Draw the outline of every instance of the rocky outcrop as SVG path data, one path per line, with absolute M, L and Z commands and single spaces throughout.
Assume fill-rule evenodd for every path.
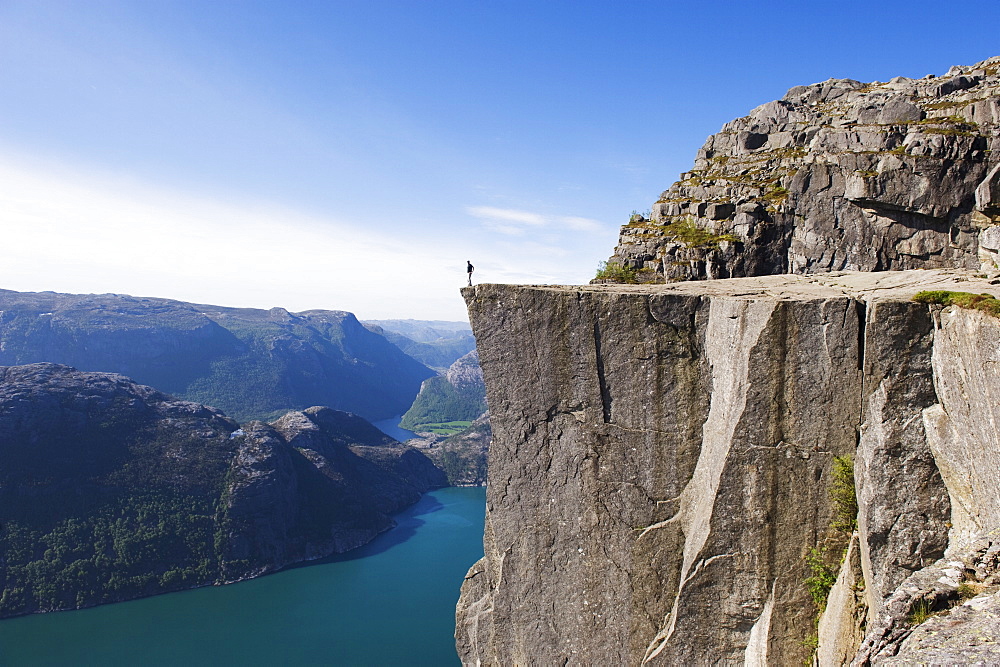
M 468 573 L 458 606 L 456 641 L 465 664 L 802 664 L 815 641 L 817 610 L 804 583 L 811 575 L 804 558 L 813 548 L 850 555 L 833 573 L 839 579 L 821 624 L 818 654 L 827 665 L 856 655 L 860 665 L 890 657 L 912 628 L 911 608 L 922 595 L 945 601 L 957 591 L 962 570 L 948 592 L 928 593 L 919 586 L 942 578 L 928 569 L 951 561 L 978 563 L 984 580 L 991 566 L 967 554 L 972 540 L 989 539 L 995 527 L 996 409 L 1000 384 L 993 376 L 1000 321 L 975 311 L 924 305 L 910 300 L 918 290 L 941 289 L 1000 294 L 1000 288 L 962 270 L 772 276 L 654 286 L 548 287 L 485 285 L 464 289 L 487 387 L 494 437 L 490 451 L 485 556 Z M 832 465 L 837 456 L 854 457 L 860 512 L 854 547 L 833 528 Z
M 242 428 L 214 408 L 175 399 L 120 375 L 79 371 L 53 363 L 0 368 L 0 603 L 0 616 L 81 607 L 256 576 L 293 563 L 355 548 L 393 525 L 392 515 L 418 499 L 422 491 L 447 484 L 445 475 L 420 453 L 391 439 L 357 416 L 321 407 L 290 413 L 270 425 L 255 421 Z
M 224 307 L 115 294 L 75 295 L 49 292 L 28 293 L 0 290 L 0 365 L 18 365 L 51 361 L 85 370 L 120 373 L 179 397 L 217 407 L 238 420 L 273 419 L 289 410 L 325 405 L 377 420 L 401 414 L 410 406 L 423 380 L 435 373 L 356 321 L 353 314 L 342 311 L 312 310 L 293 314 L 280 307 L 267 310 Z
M 370 541 L 376 535 L 394 525 L 391 515 L 416 502 L 424 491 L 447 485 L 447 478 L 425 455 L 388 437 L 360 417 L 323 407 L 315 407 L 299 412 L 290 412 L 269 425 L 254 421 L 243 429 L 242 442 L 230 467 L 219 520 L 225 536 L 222 558 L 229 580 L 247 577 L 247 572 L 230 573 L 232 563 L 252 563 L 252 576 L 280 569 L 284 565 L 353 549 Z
M 693 169 L 661 195 L 648 215 L 635 215 L 623 229 L 611 261 L 639 271 L 638 280 L 648 282 L 842 270 L 873 271 L 962 266 L 997 273 L 1000 244 L 1000 108 L 1000 56 L 969 67 L 953 67 L 946 75 L 865 83 L 843 78 L 793 88 L 780 100 L 770 102 L 727 124 L 699 150 Z
M 454 486 L 481 486 L 486 484 L 488 471 L 487 462 L 488 450 L 493 437 L 488 411 L 474 421 L 466 428 L 450 436 L 443 436 L 431 434 L 421 434 L 420 438 L 406 442 L 420 449 L 439 467 L 447 474 L 449 483 Z

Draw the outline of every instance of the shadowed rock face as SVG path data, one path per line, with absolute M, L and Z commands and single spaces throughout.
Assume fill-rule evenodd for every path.
M 993 503 L 989 478 L 962 486 L 949 481 L 978 476 L 957 443 L 980 443 L 971 415 L 998 391 L 990 376 L 983 397 L 971 399 L 956 388 L 980 377 L 977 340 L 1000 334 L 1000 322 L 977 312 L 929 307 L 909 300 L 920 289 L 947 289 L 1000 294 L 998 287 L 957 270 L 790 275 L 657 286 L 546 287 L 482 285 L 465 290 L 490 404 L 494 439 L 490 451 L 485 556 L 468 573 L 458 606 L 456 638 L 462 662 L 490 664 L 792 664 L 808 659 L 817 613 L 803 582 L 810 574 L 802 557 L 814 546 L 845 550 L 846 540 L 831 529 L 831 469 L 833 456 L 853 455 L 860 507 L 859 539 L 839 577 L 850 583 L 863 576 L 870 623 L 884 613 L 899 586 L 945 555 L 954 505 Z M 821 656 L 853 656 L 861 638 L 854 588 L 843 582 L 834 598 Z M 992 528 L 993 510 L 968 510 L 967 530 Z M 980 466 L 996 459 L 996 446 L 991 452 L 968 456 Z M 949 427 L 963 435 L 941 436 Z
M 642 270 L 639 279 L 649 282 L 843 270 L 877 271 L 961 266 L 997 272 L 1000 236 L 1000 163 L 1000 57 L 976 65 L 953 68 L 944 76 L 865 83 L 842 78 L 790 89 L 783 99 L 764 104 L 710 137 L 698 153 L 693 169 L 660 196 L 648 220 L 639 215 L 623 228 L 611 261 Z M 700 237 L 689 228 L 703 230 Z
M 289 564 L 355 548 L 393 525 L 391 515 L 417 500 L 422 491 L 446 484 L 445 475 L 420 453 L 394 441 L 357 416 L 323 407 L 289 413 L 270 425 L 255 421 L 242 428 L 217 410 L 169 396 L 117 374 L 83 372 L 53 363 L 0 368 L 0 603 L 0 616 L 83 607 L 209 584 L 224 583 L 273 571 Z

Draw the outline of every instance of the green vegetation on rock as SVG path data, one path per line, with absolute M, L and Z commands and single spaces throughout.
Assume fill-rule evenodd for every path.
M 948 306 L 953 305 L 961 308 L 979 310 L 995 317 L 1000 317 L 1000 300 L 989 294 L 977 294 L 966 292 L 954 291 L 935 290 L 918 292 L 912 300 L 922 303 Z
M 638 283 L 638 274 L 635 269 L 616 262 L 601 261 L 595 276 L 595 280 L 604 280 L 627 284 L 634 284 Z
M 851 456 L 834 456 L 832 463 L 832 479 L 829 491 L 833 512 L 830 529 L 834 534 L 830 544 L 810 549 L 804 558 L 809 575 L 804 582 L 807 589 L 820 614 L 825 610 L 830 591 L 836 582 L 839 568 L 847 552 L 847 544 L 857 527 L 858 506 L 854 476 L 854 464 Z
M 709 249 L 717 249 L 722 242 L 738 242 L 738 238 L 731 234 L 716 234 L 697 225 L 691 217 L 685 217 L 673 221 L 663 227 L 664 234 L 675 239 L 690 248 Z
M 833 530 L 850 535 L 857 527 L 858 505 L 856 494 L 853 459 L 849 456 L 839 456 L 833 458 L 832 483 L 830 493 L 834 508 L 834 518 L 831 524 Z
M 456 420 L 452 421 L 435 423 L 425 423 L 420 426 L 421 432 L 430 432 L 439 435 L 449 436 L 460 432 L 469 427 L 473 422 L 470 420 Z
M 486 411 L 485 388 L 456 388 L 443 375 L 426 380 L 420 393 L 410 408 L 403 416 L 400 423 L 401 428 L 416 431 L 434 430 L 429 426 L 452 422 L 470 422 Z

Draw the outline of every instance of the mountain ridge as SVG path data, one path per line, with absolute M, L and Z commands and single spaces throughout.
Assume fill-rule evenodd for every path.
M 62 363 L 85 370 L 119 372 L 180 397 L 216 406 L 238 419 L 273 418 L 288 410 L 324 404 L 375 420 L 401 414 L 410 406 L 423 380 L 435 373 L 362 325 L 353 314 L 344 311 L 310 310 L 295 314 L 281 308 L 263 309 L 222 307 L 157 298 L 113 294 L 77 295 L 50 292 L 28 293 L 0 290 L 0 366 L 42 362 Z

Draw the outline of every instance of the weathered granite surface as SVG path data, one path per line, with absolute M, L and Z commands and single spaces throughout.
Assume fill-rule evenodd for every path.
M 624 228 L 610 261 L 641 270 L 640 280 L 653 282 L 787 273 L 815 273 L 836 270 L 876 271 L 942 267 L 965 267 L 997 272 L 1000 243 L 1000 125 L 1000 60 L 999 56 L 968 67 L 954 67 L 945 75 L 867 83 L 842 78 L 790 89 L 782 99 L 764 104 L 712 134 L 698 153 L 693 169 L 662 194 L 647 217 L 638 214 Z M 700 237 L 677 227 L 678 223 L 706 230 Z
M 484 285 L 463 289 L 478 344 L 493 424 L 484 557 L 468 574 L 458 606 L 456 640 L 465 664 L 799 664 L 809 657 L 817 612 L 805 589 L 805 552 L 814 546 L 846 547 L 830 526 L 833 511 L 829 497 L 832 457 L 853 454 L 861 508 L 856 561 L 841 570 L 839 618 L 818 649 L 828 664 L 852 655 L 861 639 L 864 601 L 872 628 L 901 585 L 961 546 L 948 540 L 953 508 L 966 504 L 962 536 L 992 525 L 995 509 L 980 509 L 996 488 L 976 470 L 996 463 L 997 447 L 974 430 L 981 400 L 988 421 L 996 411 L 996 382 L 976 371 L 976 364 L 991 363 L 997 346 L 980 345 L 1000 335 L 1000 321 L 969 311 L 918 304 L 909 300 L 920 289 L 947 289 L 1000 295 L 1000 288 L 966 271 L 954 269 L 871 273 L 838 272 L 654 285 L 532 286 Z M 982 449 L 977 458 L 961 452 L 963 438 Z M 879 657 L 876 642 L 868 642 L 870 660 Z

